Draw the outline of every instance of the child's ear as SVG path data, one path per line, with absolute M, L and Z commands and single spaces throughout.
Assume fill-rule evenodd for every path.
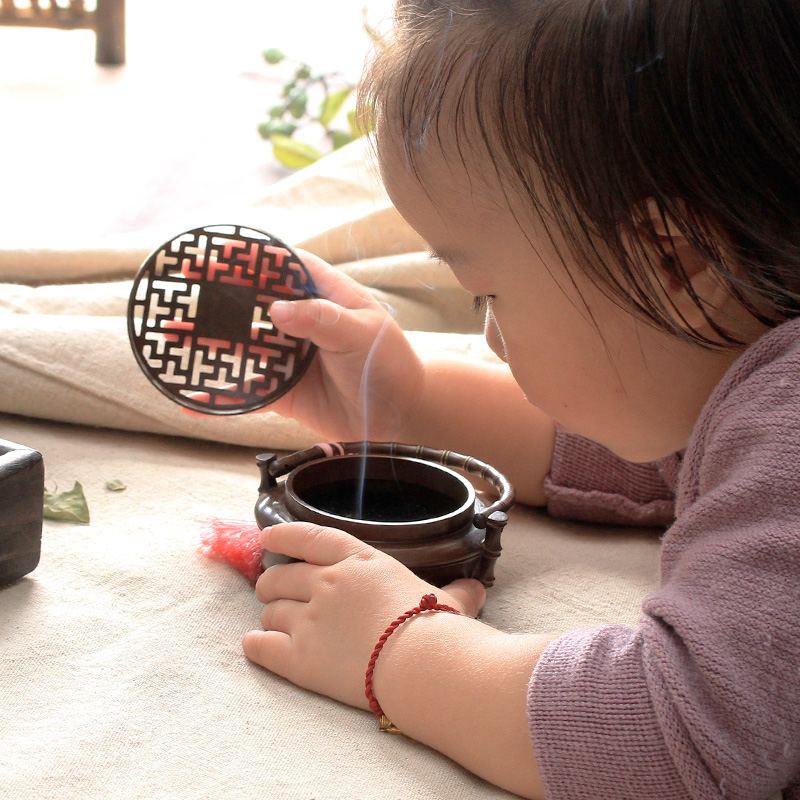
M 647 214 L 642 224 L 643 241 L 650 239 L 652 263 L 660 270 L 659 277 L 668 305 L 674 307 L 687 325 L 699 332 L 710 332 L 710 327 L 706 315 L 724 325 L 725 309 L 731 299 L 730 292 L 706 256 L 697 250 L 668 215 L 662 214 L 653 200 L 647 200 Z M 695 296 L 701 300 L 706 313 L 698 306 Z

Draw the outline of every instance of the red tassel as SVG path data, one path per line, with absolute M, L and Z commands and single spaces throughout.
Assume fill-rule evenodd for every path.
M 228 519 L 211 518 L 206 520 L 199 520 L 202 533 L 200 552 L 209 558 L 226 560 L 254 585 L 263 571 L 262 558 L 262 549 L 259 542 L 260 530 L 254 522 Z

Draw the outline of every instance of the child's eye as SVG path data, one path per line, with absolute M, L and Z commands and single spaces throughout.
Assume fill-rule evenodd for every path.
M 491 301 L 494 297 L 493 295 L 481 295 L 483 296 L 478 296 L 473 299 L 473 312 L 477 315 L 485 313 Z

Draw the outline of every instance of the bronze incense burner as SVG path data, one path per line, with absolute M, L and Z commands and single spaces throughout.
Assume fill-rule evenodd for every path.
M 292 389 L 312 362 L 317 348 L 312 342 L 285 335 L 271 323 L 270 308 L 275 300 L 294 301 L 319 296 L 312 276 L 297 253 L 272 234 L 243 225 L 221 224 L 182 231 L 148 255 L 134 280 L 128 308 L 128 333 L 137 363 L 155 387 L 174 402 L 207 415 L 237 415 L 265 407 Z M 325 443 L 281 458 L 266 453 L 257 457 L 262 476 L 255 518 L 261 527 L 284 521 L 303 520 L 341 528 L 398 559 L 425 580 L 440 586 L 462 577 L 474 577 L 490 587 L 494 580 L 494 564 L 500 553 L 500 539 L 515 494 L 507 479 L 488 464 L 456 453 L 394 443 Z M 495 489 L 498 499 L 486 503 L 466 476 L 482 479 Z
M 471 457 L 424 447 L 382 442 L 324 443 L 279 459 L 274 453 L 256 456 L 262 479 L 254 514 L 260 528 L 281 522 L 300 520 L 340 528 L 399 560 L 423 579 L 440 587 L 458 578 L 475 578 L 488 587 L 494 584 L 494 565 L 501 552 L 501 535 L 515 498 L 513 488 L 506 478 L 491 466 Z M 485 502 L 465 474 L 481 479 L 495 489 L 499 497 L 492 502 Z M 277 561 L 268 553 L 268 564 Z

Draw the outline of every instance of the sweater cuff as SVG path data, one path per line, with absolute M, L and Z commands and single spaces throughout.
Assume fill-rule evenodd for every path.
M 644 464 L 637 464 L 624 460 L 599 444 L 580 436 L 557 431 L 555 441 L 551 471 L 544 483 L 548 514 L 555 517 L 599 523 L 666 527 L 674 521 L 674 486 L 670 486 L 672 467 L 679 464 L 678 456 Z
M 651 800 L 681 800 L 689 796 L 666 746 L 646 681 L 642 661 L 643 640 L 640 634 L 622 626 L 609 625 L 594 629 L 573 631 L 551 643 L 541 657 L 531 679 L 528 695 L 528 715 L 531 737 L 539 771 L 548 800 L 586 800 L 600 798 L 647 798 Z

